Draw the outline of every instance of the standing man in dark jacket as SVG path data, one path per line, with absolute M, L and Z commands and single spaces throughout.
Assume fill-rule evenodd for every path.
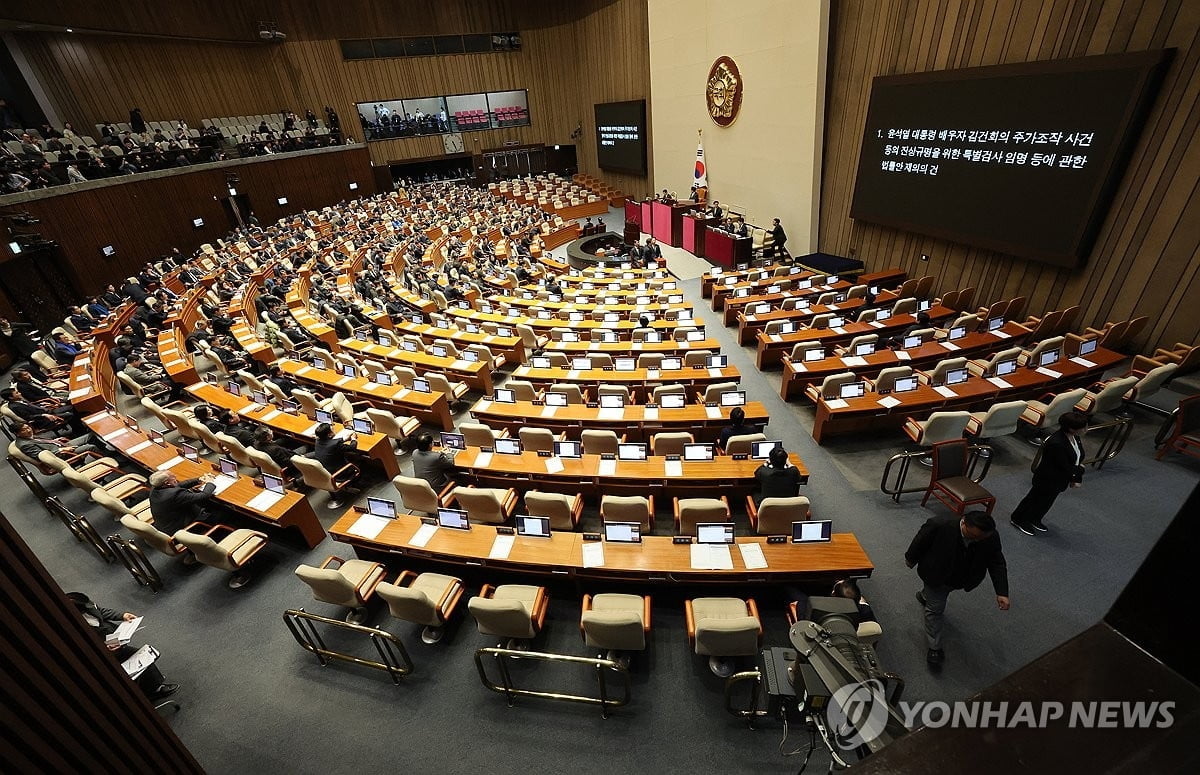
M 1088 420 L 1086 415 L 1077 411 L 1069 411 L 1059 418 L 1060 429 L 1048 437 L 1042 445 L 1040 460 L 1033 476 L 1032 487 L 1013 512 L 1010 523 L 1019 531 L 1029 536 L 1035 536 L 1035 531 L 1047 533 L 1048 529 L 1043 521 L 1059 494 L 1070 488 L 1081 487 L 1084 470 L 1082 462 L 1086 457 L 1082 445 L 1082 437 L 1086 432 Z
M 917 593 L 917 599 L 924 607 L 924 620 L 928 646 L 927 661 L 933 667 L 940 667 L 945 657 L 942 642 L 943 618 L 950 591 L 961 589 L 969 592 L 981 583 L 985 574 L 990 575 L 999 610 L 1009 610 L 1007 567 L 999 537 L 996 533 L 994 519 L 984 511 L 970 511 L 960 519 L 953 515 L 930 517 L 920 529 L 904 555 L 908 567 L 916 567 L 925 587 Z

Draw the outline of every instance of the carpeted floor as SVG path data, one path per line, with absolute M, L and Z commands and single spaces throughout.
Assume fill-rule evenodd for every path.
M 482 688 L 473 659 L 475 648 L 494 644 L 464 615 L 436 647 L 420 643 L 419 629 L 376 612 L 373 622 L 404 639 L 417 670 L 396 687 L 383 674 L 343 664 L 323 668 L 293 641 L 280 616 L 290 606 L 336 616 L 337 609 L 314 601 L 291 571 L 303 561 L 314 565 L 330 554 L 350 556 L 351 548 L 328 540 L 311 552 L 277 539 L 249 587 L 230 591 L 221 572 L 154 559 L 168 586 L 157 596 L 136 586 L 122 567 L 102 564 L 31 500 L 9 468 L 0 473 L 0 508 L 17 526 L 64 590 L 84 590 L 103 605 L 147 615 L 140 637 L 159 648 L 167 677 L 182 684 L 182 711 L 170 722 L 204 766 L 212 773 L 333 773 L 385 767 L 417 773 L 633 772 L 782 773 L 795 771 L 799 762 L 779 755 L 782 728 L 771 722 L 752 732 L 723 709 L 722 685 L 686 647 L 681 590 L 654 587 L 654 628 L 649 649 L 633 661 L 633 702 L 604 721 L 593 707 L 524 698 L 508 709 L 503 697 Z M 1162 418 L 1142 411 L 1125 451 L 1101 470 L 1089 470 L 1083 488 L 1063 495 L 1051 516 L 1052 533 L 1033 539 L 1014 532 L 1006 517 L 1027 486 L 1033 448 L 1015 436 L 997 440 L 995 464 L 984 485 L 1000 498 L 997 513 L 1010 570 L 1013 610 L 999 612 L 987 584 L 970 594 L 955 593 L 948 608 L 947 663 L 938 675 L 926 669 L 916 577 L 902 562 L 902 553 L 921 522 L 942 507 L 923 508 L 912 494 L 896 504 L 878 490 L 883 465 L 907 440 L 898 434 L 855 437 L 821 448 L 811 440 L 812 408 L 778 399 L 779 372 L 757 373 L 752 353 L 717 323 L 692 278 L 680 285 L 736 367 L 751 398 L 766 403 L 771 413 L 769 432 L 802 457 L 813 474 L 807 490 L 816 514 L 858 535 L 877 569 L 862 585 L 885 630 L 878 652 L 883 666 L 907 679 L 906 700 L 949 700 L 971 695 L 1093 623 L 1102 615 L 1200 477 L 1200 462 L 1176 455 L 1154 462 L 1152 440 Z M 555 585 L 546 633 L 535 649 L 586 655 L 578 630 L 579 596 L 604 589 Z M 529 663 L 515 667 L 518 679 L 538 688 L 590 692 L 594 679 L 588 670 Z M 734 589 L 704 592 L 754 595 L 761 606 L 768 644 L 786 643 L 783 589 Z M 112 520 L 61 481 L 48 480 L 47 487 L 110 533 Z M 310 496 L 326 527 L 336 518 L 322 493 Z M 1164 390 L 1154 402 L 1170 407 L 1180 396 Z M 818 752 L 809 766 L 819 772 L 829 760 Z M 378 483 L 362 495 L 390 492 L 390 483 Z M 503 579 L 467 577 L 468 585 Z M 584 524 L 595 524 L 595 510 L 589 509 Z

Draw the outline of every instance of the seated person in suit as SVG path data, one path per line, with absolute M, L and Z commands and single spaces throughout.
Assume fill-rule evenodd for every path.
M 718 442 L 718 448 L 724 451 L 730 438 L 737 436 L 761 433 L 761 429 L 757 426 L 745 423 L 745 413 L 742 407 L 734 407 L 730 413 L 730 424 L 722 429 Z
M 322 423 L 315 430 L 316 441 L 314 450 L 309 456 L 316 460 L 331 474 L 335 473 L 347 464 L 347 454 L 355 450 L 357 439 L 356 434 L 351 434 L 348 439 L 341 439 L 336 437 L 331 426 L 326 423 Z
M 452 480 L 455 469 L 453 456 L 443 452 L 432 452 L 433 436 L 426 432 L 419 435 L 412 455 L 413 477 L 425 479 L 435 491 L 440 491 Z
M 19 388 L 15 385 L 0 391 L 0 398 L 8 402 L 9 409 L 20 418 L 29 423 L 38 431 L 50 430 L 57 433 L 69 428 L 74 435 L 84 435 L 87 431 L 73 407 L 68 404 L 51 400 L 44 406 L 26 401 Z
M 798 469 L 789 463 L 787 451 L 780 446 L 771 450 L 768 461 L 756 470 L 755 477 L 759 490 L 753 497 L 756 503 L 761 503 L 763 499 L 773 497 L 798 497 L 801 484 L 801 475 Z
M 166 387 L 170 392 L 171 400 L 180 400 L 182 396 L 182 386 L 171 381 L 166 373 L 160 368 L 150 367 L 139 353 L 133 353 L 128 358 L 123 372 L 128 375 L 139 385 L 143 387 L 158 386 Z
M 36 438 L 33 426 L 28 423 L 22 423 L 15 428 L 16 437 L 15 442 L 18 449 L 24 454 L 36 460 L 41 451 L 49 451 L 61 458 L 66 458 L 76 454 L 96 451 L 96 447 L 86 434 L 74 439 L 59 437 L 48 439 L 42 439 Z
M 14 372 L 14 380 L 13 384 L 19 388 L 23 397 L 32 401 L 41 401 L 45 400 L 60 401 L 66 398 L 66 394 L 60 391 L 53 391 L 44 384 L 35 378 L 29 369 L 19 369 Z
M 290 459 L 296 454 L 303 454 L 276 441 L 273 431 L 270 427 L 260 427 L 254 437 L 254 448 L 268 455 L 275 464 L 285 471 L 295 471 Z
M 200 404 L 193 409 L 194 418 L 214 433 L 225 433 L 225 427 L 216 417 L 212 416 L 211 410 L 208 405 Z
M 220 414 L 217 421 L 223 428 L 224 433 L 234 438 L 245 447 L 252 446 L 254 439 L 254 431 L 249 428 L 238 413 L 227 410 L 223 410 Z
M 215 495 L 214 476 L 210 474 L 181 481 L 175 474 L 169 471 L 156 471 L 148 477 L 151 490 L 149 497 L 150 507 L 156 528 L 168 534 L 187 526 L 190 522 L 207 520 L 209 516 L 204 504 Z M 203 485 L 200 490 L 192 490 L 197 485 Z
M 76 343 L 68 340 L 63 333 L 57 333 L 52 336 L 54 352 L 54 357 L 59 364 L 68 365 L 72 363 L 74 359 L 81 351 L 81 347 Z
M 125 661 L 139 650 L 131 645 L 107 641 L 107 637 L 113 634 L 121 623 L 135 619 L 136 615 L 130 612 L 119 613 L 115 610 L 100 607 L 85 594 L 77 592 L 71 592 L 66 595 L 75 605 L 85 622 L 97 631 L 103 641 L 106 648 L 114 652 L 118 660 Z M 178 684 L 167 683 L 155 662 L 149 665 L 134 681 L 144 694 L 151 700 L 159 700 L 174 694 L 179 688 Z

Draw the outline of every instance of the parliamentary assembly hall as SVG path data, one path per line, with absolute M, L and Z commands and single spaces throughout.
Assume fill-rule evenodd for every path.
M 95 3 L 49 0 L 0 8 L 0 421 L 7 464 L 0 466 L 0 759 L 9 773 L 739 773 L 1167 773 L 1200 771 L 1200 675 L 1187 622 L 1196 620 L 1192 567 L 1200 534 L 1200 6 L 1176 0 L 267 0 Z

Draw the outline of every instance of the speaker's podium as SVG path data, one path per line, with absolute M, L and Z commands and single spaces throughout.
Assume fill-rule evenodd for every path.
M 653 208 L 656 203 L 652 200 L 648 199 L 640 203 L 640 218 L 639 225 L 642 233 L 653 235 L 652 227 L 653 221 Z
M 689 252 L 698 257 L 704 257 L 705 234 L 709 225 L 719 224 L 719 219 L 706 216 L 701 210 L 686 214 L 683 218 L 683 236 L 682 247 Z
M 709 227 L 705 239 L 705 250 L 704 257 L 717 265 L 727 268 L 732 268 L 740 264 L 749 262 L 752 255 L 752 237 L 737 237 L 730 233 L 720 229 Z
M 653 229 L 652 233 L 655 239 L 661 243 L 670 245 L 674 247 L 681 247 L 683 243 L 683 214 L 697 207 L 696 203 L 669 204 L 655 201 L 652 205 Z

